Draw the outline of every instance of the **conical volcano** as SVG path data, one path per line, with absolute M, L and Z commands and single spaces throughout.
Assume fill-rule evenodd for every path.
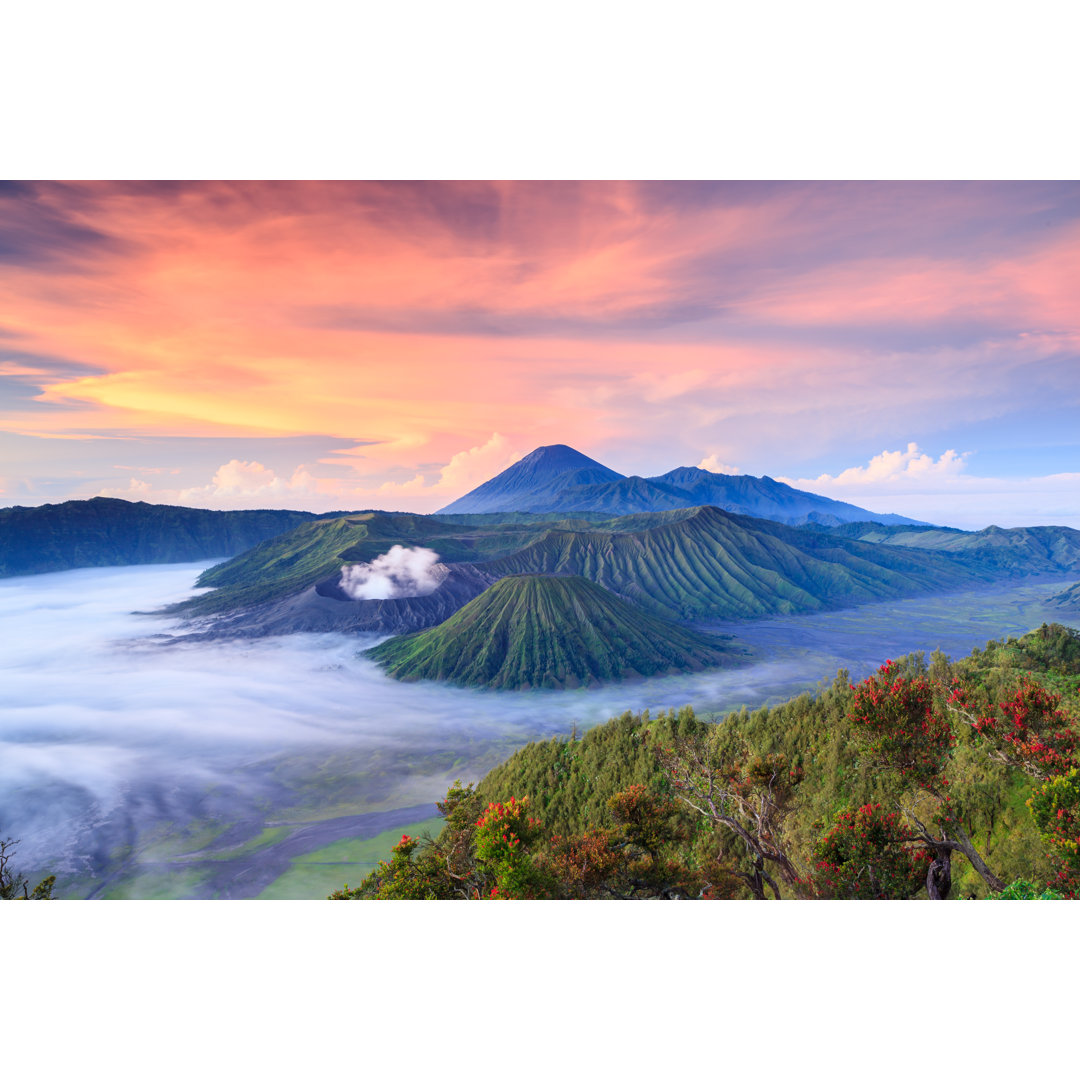
M 578 576 L 517 575 L 501 579 L 437 627 L 386 641 L 366 653 L 384 665 L 389 675 L 406 681 L 433 679 L 471 687 L 518 688 L 563 688 L 593 685 L 630 678 L 698 670 L 721 663 L 725 658 L 724 641 L 692 632 L 645 613 L 601 587 Z
M 549 501 L 564 489 L 603 484 L 623 479 L 622 475 L 564 444 L 556 444 L 538 448 L 496 476 L 437 512 L 441 514 L 501 512 L 532 509 L 535 504 Z

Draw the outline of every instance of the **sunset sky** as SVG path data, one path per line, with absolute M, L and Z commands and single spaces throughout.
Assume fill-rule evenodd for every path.
M 564 442 L 626 474 L 656 475 L 681 464 L 770 476 L 863 506 L 952 525 L 1080 524 L 1080 183 L 486 183 L 10 183 L 0 187 L 0 505 L 33 505 L 101 494 L 196 506 L 436 510 L 541 444 Z

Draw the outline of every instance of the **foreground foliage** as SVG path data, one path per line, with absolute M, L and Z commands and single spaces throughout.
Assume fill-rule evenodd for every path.
M 1080 634 L 1063 626 L 1045 626 L 1021 639 L 994 643 L 955 663 L 936 652 L 928 664 L 920 653 L 887 663 L 857 686 L 843 672 L 816 696 L 803 695 L 778 707 L 729 714 L 721 723 L 705 723 L 688 708 L 658 714 L 624 714 L 578 738 L 531 744 L 490 773 L 477 788 L 455 784 L 439 807 L 447 826 L 434 839 L 403 838 L 390 857 L 357 888 L 336 893 L 334 898 L 755 898 L 759 899 L 1074 898 L 1080 893 Z
M 55 885 L 55 874 L 42 879 L 31 891 L 29 881 L 23 874 L 16 872 L 12 864 L 15 849 L 19 842 L 9 837 L 0 841 L 0 900 L 53 900 L 52 892 Z

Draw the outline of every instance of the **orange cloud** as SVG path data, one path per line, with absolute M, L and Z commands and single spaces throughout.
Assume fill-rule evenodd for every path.
M 0 414 L 5 429 L 55 438 L 137 434 L 263 436 L 320 434 L 375 444 L 304 466 L 324 494 L 340 482 L 389 497 L 424 499 L 451 487 L 462 447 L 485 448 L 496 430 L 509 436 L 502 459 L 547 442 L 569 442 L 597 452 L 605 446 L 672 445 L 673 465 L 703 457 L 752 463 L 745 441 L 756 429 L 763 443 L 795 436 L 791 418 L 841 403 L 844 423 L 878 424 L 873 386 L 894 370 L 891 406 L 921 408 L 943 396 L 941 385 L 905 378 L 922 365 L 955 364 L 960 383 L 977 371 L 978 393 L 1001 392 L 1005 371 L 1061 351 L 1077 328 L 1073 296 L 1080 271 L 1080 233 L 1075 225 L 984 241 L 982 225 L 1014 191 L 975 186 L 731 186 L 714 193 L 627 184 L 212 184 L 168 186 L 97 184 L 43 186 L 22 211 L 48 214 L 59 255 L 0 266 L 0 322 L 19 349 L 0 372 L 37 387 Z M 844 341 L 791 334 L 791 330 L 937 326 L 951 321 L 984 329 L 975 345 L 959 347 L 935 328 L 920 345 L 899 348 L 886 337 Z M 937 241 L 967 215 L 978 244 Z M 43 369 L 32 356 L 63 358 L 63 371 Z M 350 480 L 334 480 L 330 470 L 345 464 Z M 497 453 L 466 459 L 493 464 Z

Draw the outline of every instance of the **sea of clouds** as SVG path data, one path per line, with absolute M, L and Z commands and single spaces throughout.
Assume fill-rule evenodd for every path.
M 0 580 L 0 835 L 21 839 L 20 858 L 28 867 L 76 872 L 107 863 L 119 846 L 139 844 L 156 829 L 189 820 L 289 819 L 304 788 L 305 813 L 314 813 L 327 769 L 347 767 L 347 780 L 326 785 L 327 814 L 344 795 L 356 803 L 377 789 L 380 807 L 429 804 L 446 790 L 449 761 L 464 780 L 472 780 L 519 744 L 589 726 L 627 709 L 686 705 L 713 712 L 778 701 L 830 678 L 843 665 L 859 678 L 885 659 L 913 648 L 940 646 L 956 655 L 1003 633 L 1019 633 L 1040 621 L 1037 604 L 1054 587 L 1028 586 L 964 600 L 928 598 L 843 612 L 724 626 L 760 650 L 757 663 L 718 671 L 579 691 L 493 692 L 393 681 L 360 653 L 379 638 L 336 634 L 301 635 L 245 641 L 185 642 L 173 621 L 147 613 L 189 595 L 204 563 L 75 571 Z

